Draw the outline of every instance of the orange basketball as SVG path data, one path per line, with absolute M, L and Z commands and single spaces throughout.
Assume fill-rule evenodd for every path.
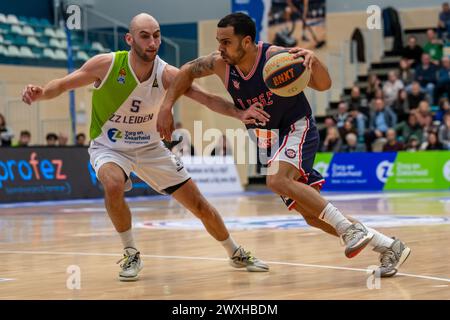
M 294 96 L 302 92 L 309 83 L 311 73 L 310 70 L 303 65 L 304 57 L 294 58 L 294 55 L 289 53 L 287 49 L 273 54 L 266 62 L 263 69 L 263 78 L 266 85 L 272 92 L 279 96 L 288 97 Z

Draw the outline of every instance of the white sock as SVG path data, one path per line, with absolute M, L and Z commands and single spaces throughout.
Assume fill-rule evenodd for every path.
M 136 245 L 135 245 L 132 233 L 132 229 L 130 227 L 130 229 L 124 232 L 119 233 L 120 236 L 123 244 L 124 248 L 136 248 Z
M 377 251 L 383 247 L 385 247 L 390 248 L 394 241 L 395 240 L 371 228 L 367 228 L 368 231 L 374 234 L 374 236 L 369 244 L 374 247 L 374 251 Z
M 231 235 L 225 240 L 220 242 L 226 250 L 228 254 L 228 255 L 230 258 L 239 247 L 235 242 Z
M 352 224 L 335 206 L 330 203 L 328 203 L 321 213 L 320 212 L 319 218 L 334 227 L 339 235 L 340 235 L 345 232 L 346 229 Z

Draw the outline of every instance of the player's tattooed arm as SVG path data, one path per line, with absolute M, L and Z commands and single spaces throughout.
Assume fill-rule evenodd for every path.
M 190 73 L 193 78 L 198 78 L 214 74 L 216 61 L 220 58 L 220 56 L 218 52 L 214 52 L 210 54 L 209 55 L 200 57 L 192 61 L 187 64 L 187 68 L 188 68 Z

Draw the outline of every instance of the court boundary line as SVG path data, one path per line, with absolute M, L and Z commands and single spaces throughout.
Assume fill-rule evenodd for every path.
M 85 256 L 100 256 L 121 257 L 121 254 L 105 253 L 74 252 L 30 251 L 1 250 L 0 254 L 24 254 L 47 255 L 62 255 Z M 363 272 L 367 274 L 370 269 L 366 269 L 346 267 L 323 265 L 311 264 L 297 263 L 274 261 L 265 261 L 270 265 L 281 265 L 312 268 L 350 271 Z M 192 260 L 222 261 L 226 262 L 229 260 L 225 258 L 199 257 L 183 256 L 145 255 L 139 255 L 144 258 L 155 259 L 169 259 Z M 450 278 L 444 278 L 431 276 L 410 274 L 398 272 L 397 275 L 402 276 L 430 280 L 446 282 L 450 283 Z

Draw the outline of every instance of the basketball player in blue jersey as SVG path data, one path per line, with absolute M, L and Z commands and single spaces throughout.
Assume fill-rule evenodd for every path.
M 380 272 L 383 277 L 393 276 L 399 267 L 409 256 L 410 250 L 403 242 L 388 237 L 341 213 L 337 208 L 322 197 L 319 192 L 324 181 L 320 173 L 313 169 L 313 164 L 319 143 L 319 137 L 310 106 L 303 92 L 293 97 L 281 97 L 274 94 L 267 88 L 263 80 L 262 70 L 266 60 L 273 54 L 286 49 L 263 43 L 255 43 L 255 25 L 250 17 L 242 13 L 233 13 L 220 20 L 217 30 L 218 51 L 199 58 L 183 66 L 168 91 L 158 116 L 157 129 L 161 135 L 169 139 L 173 130 L 172 105 L 191 85 L 194 79 L 215 74 L 220 78 L 233 99 L 234 103 L 222 103 L 210 107 L 213 111 L 232 116 L 238 110 L 244 110 L 259 104 L 270 117 L 268 122 L 260 124 L 256 121 L 246 124 L 248 130 L 278 130 L 279 134 L 278 144 L 272 158 L 268 162 L 267 186 L 281 197 L 290 210 L 294 209 L 303 215 L 307 223 L 324 231 L 340 237 L 345 246 L 345 255 L 350 258 L 354 257 L 369 244 L 373 246 L 375 251 L 380 253 Z M 314 90 L 323 91 L 331 88 L 331 80 L 326 67 L 311 51 L 300 48 L 293 48 L 289 50 L 295 57 L 304 56 L 304 66 L 311 69 L 311 77 L 308 86 Z
M 179 70 L 165 62 L 157 55 L 161 42 L 161 34 L 158 22 L 149 14 L 139 14 L 132 19 L 126 39 L 132 50 L 97 55 L 91 58 L 78 70 L 60 79 L 53 80 L 43 87 L 29 84 L 22 92 L 22 98 L 25 103 L 30 104 L 36 101 L 51 99 L 60 95 L 65 91 L 93 84 L 92 115 L 90 134 L 91 142 L 89 150 L 91 163 L 105 191 L 105 206 L 112 222 L 122 241 L 124 254 L 119 275 L 120 281 L 136 281 L 143 266 L 132 232 L 131 213 L 124 196 L 124 192 L 132 188 L 130 176 L 132 171 L 154 189 L 163 194 L 169 194 L 200 219 L 208 232 L 223 245 L 228 254 L 231 266 L 238 268 L 245 268 L 249 271 L 268 271 L 268 266 L 235 243 L 218 212 L 202 195 L 179 159 L 164 146 L 156 129 L 156 116 L 167 89 Z M 222 101 L 215 96 L 207 94 L 194 86 L 185 94 L 205 105 L 220 105 Z M 236 111 L 235 116 L 245 122 L 257 117 L 260 121 L 267 119 L 260 110 Z M 125 132 L 138 134 L 139 139 L 134 139 Z

